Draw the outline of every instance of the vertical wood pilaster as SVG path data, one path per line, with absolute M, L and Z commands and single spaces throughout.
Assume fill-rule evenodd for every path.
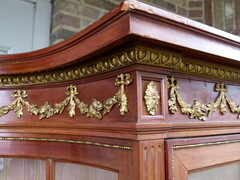
M 134 171 L 135 179 L 144 180 L 164 180 L 165 178 L 164 157 L 164 141 L 160 139 L 161 140 L 156 140 L 140 141 L 134 142 L 134 150 L 133 148 L 134 154 Z

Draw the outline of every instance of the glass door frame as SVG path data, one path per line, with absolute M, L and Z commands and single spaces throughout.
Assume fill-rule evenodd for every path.
M 37 159 L 46 160 L 46 180 L 55 180 L 55 162 L 64 162 L 85 165 L 102 169 L 110 171 L 117 172 L 120 180 L 122 180 L 129 176 L 132 177 L 131 171 L 133 171 L 133 167 L 131 163 L 133 156 L 133 150 L 124 148 L 129 146 L 131 142 L 124 140 L 115 140 L 114 143 L 124 144 L 120 146 L 113 148 L 109 139 L 104 138 L 86 137 L 82 138 L 79 136 L 74 139 L 65 136 L 54 139 L 39 137 L 4 137 L 0 138 L 0 157 L 31 159 Z M 98 144 L 90 143 L 92 142 L 99 142 Z M 88 142 L 86 143 L 77 143 L 79 142 Z
M 235 162 L 240 161 L 240 135 L 228 135 L 224 136 L 216 136 L 212 137 L 192 138 L 172 139 L 166 141 L 167 155 L 167 167 L 168 165 L 167 179 L 172 180 L 188 180 L 188 174 L 196 172 L 201 171 Z

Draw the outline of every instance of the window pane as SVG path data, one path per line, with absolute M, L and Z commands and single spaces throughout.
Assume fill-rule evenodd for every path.
M 118 180 L 118 174 L 113 172 L 97 168 L 87 166 L 68 163 L 56 163 L 55 172 L 55 180 Z
M 226 165 L 214 168 L 199 172 L 193 173 L 189 175 L 189 180 L 239 180 L 240 178 L 240 163 L 235 163 L 227 165 Z
M 0 180 L 45 180 L 46 178 L 46 162 L 42 160 L 25 159 L 9 158 L 0 158 Z

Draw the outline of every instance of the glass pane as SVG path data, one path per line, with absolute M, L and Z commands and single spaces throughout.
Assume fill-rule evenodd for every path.
M 210 169 L 203 171 L 190 174 L 189 175 L 189 180 L 239 180 L 240 178 L 240 163 L 234 163 L 232 164 L 226 165 Z
M 55 172 L 55 180 L 118 180 L 118 175 L 117 173 L 101 169 L 87 166 L 83 165 L 74 164 L 68 163 L 56 163 Z
M 25 159 L 9 158 L 0 158 L 0 180 L 45 180 L 46 178 L 46 162 L 42 160 Z

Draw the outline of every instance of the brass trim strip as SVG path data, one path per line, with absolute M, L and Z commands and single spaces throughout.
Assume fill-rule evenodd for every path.
M 110 148 L 118 149 L 131 150 L 134 148 L 130 146 L 119 145 L 113 144 L 100 143 L 96 142 L 84 141 L 77 140 L 63 139 L 56 139 L 38 138 L 33 138 L 15 137 L 0 137 L 0 141 L 32 141 L 49 142 L 59 142 L 75 144 L 91 145 L 103 147 Z
M 240 141 L 240 139 L 235 139 L 237 140 L 232 140 L 220 141 L 216 142 L 200 143 L 196 144 L 180 145 L 176 145 L 172 147 L 173 150 L 187 148 L 201 147 L 205 146 L 220 145 L 234 143 L 239 143 Z

